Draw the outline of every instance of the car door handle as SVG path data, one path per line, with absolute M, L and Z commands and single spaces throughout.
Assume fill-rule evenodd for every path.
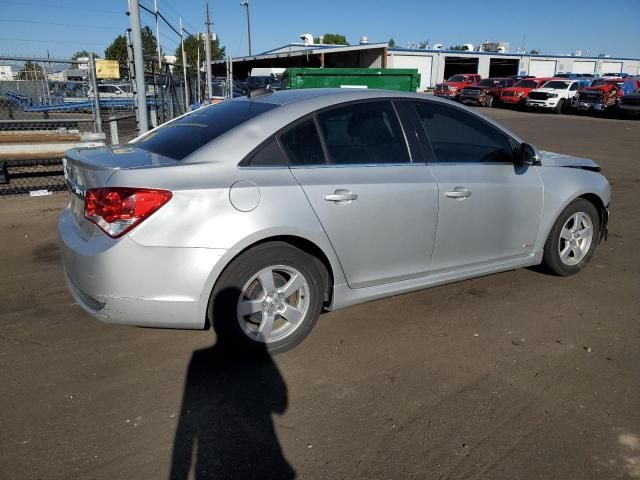
M 358 195 L 351 192 L 347 190 L 338 189 L 332 194 L 324 194 L 324 201 L 339 202 L 349 202 L 357 199 Z
M 445 192 L 445 196 L 449 198 L 460 199 L 466 198 L 471 196 L 472 192 L 469 190 L 465 188 L 460 187 L 456 187 L 454 190 Z

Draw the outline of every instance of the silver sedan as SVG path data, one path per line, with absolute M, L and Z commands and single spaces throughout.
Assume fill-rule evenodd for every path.
M 542 263 L 555 275 L 573 275 L 585 266 L 606 234 L 611 187 L 594 161 L 539 151 L 496 123 L 460 105 L 425 96 L 386 91 L 319 89 L 275 92 L 201 108 L 157 128 L 122 146 L 74 149 L 66 153 L 65 172 L 72 198 L 59 220 L 66 284 L 78 303 L 101 321 L 131 325 L 178 328 L 213 328 L 241 346 L 280 352 L 292 348 L 310 333 L 321 312 L 459 280 Z

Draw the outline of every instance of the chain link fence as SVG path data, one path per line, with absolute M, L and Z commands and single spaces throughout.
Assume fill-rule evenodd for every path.
M 0 196 L 66 189 L 62 168 L 62 159 L 64 151 L 75 146 L 102 144 L 110 145 L 126 143 L 138 136 L 137 115 L 133 83 L 127 65 L 120 65 L 120 80 L 97 80 L 97 92 L 92 86 L 91 70 L 88 58 L 66 59 L 7 57 L 0 56 Z M 204 99 L 206 85 L 202 72 L 188 67 L 186 75 L 181 65 L 158 64 L 156 60 L 150 60 L 145 62 L 146 99 L 150 127 L 154 127 L 184 113 Z M 103 133 L 98 132 L 100 123 Z

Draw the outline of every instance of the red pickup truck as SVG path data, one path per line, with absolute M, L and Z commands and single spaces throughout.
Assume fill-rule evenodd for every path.
M 470 103 L 489 107 L 496 106 L 499 102 L 500 95 L 503 89 L 514 85 L 515 80 L 513 78 L 497 77 L 483 79 L 474 86 L 470 86 L 463 88 L 458 99 L 462 102 L 466 104 Z
M 479 74 L 458 74 L 452 76 L 445 82 L 437 84 L 434 93 L 436 96 L 453 99 L 457 99 L 462 89 L 469 86 L 474 86 L 483 79 Z
M 590 87 L 580 89 L 574 98 L 572 104 L 573 108 L 584 111 L 593 111 L 600 112 L 617 106 L 621 97 L 623 97 L 625 92 L 623 87 L 627 86 L 628 90 L 639 86 L 638 82 L 632 83 L 634 79 L 612 78 L 603 78 L 592 83 Z
M 502 90 L 500 98 L 500 102 L 502 105 L 523 106 L 530 91 L 542 87 L 543 84 L 552 79 L 552 77 L 545 77 L 541 78 L 529 78 L 520 80 L 511 87 Z

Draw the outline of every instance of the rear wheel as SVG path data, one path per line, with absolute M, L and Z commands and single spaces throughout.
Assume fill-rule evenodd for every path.
M 212 323 L 218 335 L 218 342 L 233 343 L 241 347 L 255 350 L 265 349 L 272 353 L 284 352 L 296 346 L 310 333 L 320 314 L 323 303 L 326 270 L 319 260 L 297 248 L 283 242 L 271 242 L 260 245 L 245 252 L 231 263 L 218 280 L 211 297 Z
M 582 270 L 593 255 L 595 251 L 599 237 L 599 216 L 594 204 L 584 199 L 578 199 L 573 202 L 560 214 L 550 232 L 544 247 L 543 264 L 557 275 L 562 276 L 572 275 Z

